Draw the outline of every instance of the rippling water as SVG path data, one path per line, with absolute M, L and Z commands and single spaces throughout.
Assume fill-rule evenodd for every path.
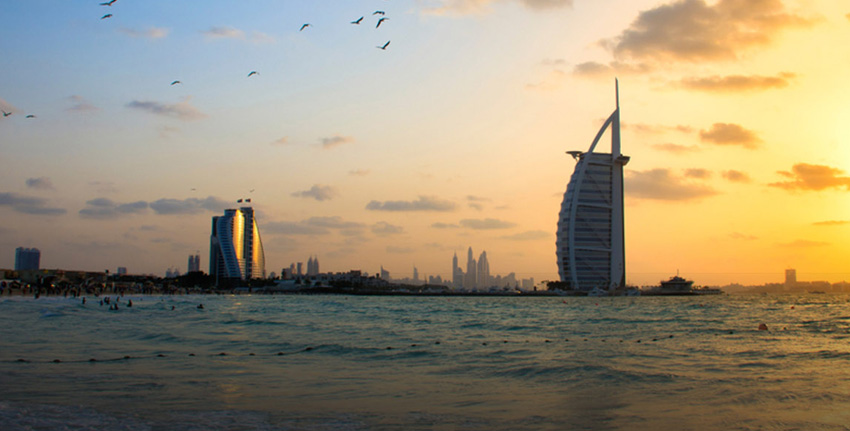
M 0 429 L 333 430 L 455 429 L 724 430 L 850 429 L 850 302 L 845 295 L 602 298 L 271 296 L 129 296 L 122 299 L 120 310 L 68 298 L 0 298 Z M 766 323 L 770 331 L 758 331 L 759 323 Z

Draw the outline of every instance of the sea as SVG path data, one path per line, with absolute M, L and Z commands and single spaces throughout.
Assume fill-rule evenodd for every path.
M 0 297 L 0 430 L 850 430 L 850 295 L 760 295 L 668 297 L 471 297 L 449 296 L 243 295 L 123 296 L 114 310 L 98 298 Z

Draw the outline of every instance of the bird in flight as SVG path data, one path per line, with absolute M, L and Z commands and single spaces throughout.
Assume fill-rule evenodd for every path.
M 1 111 L 2 111 L 3 117 L 7 117 L 11 115 L 12 113 L 13 112 L 8 112 L 8 114 L 5 110 L 0 110 Z
M 250 77 L 254 75 L 258 75 L 260 74 L 256 71 L 251 71 L 248 75 L 248 77 Z
M 173 81 L 170 85 L 172 86 L 177 84 L 181 84 L 182 86 L 182 82 L 178 80 Z
M 377 46 L 377 48 L 384 50 L 386 50 L 387 47 L 390 43 L 390 41 L 388 41 L 382 46 Z
M 108 14 L 104 15 L 101 19 L 102 20 L 108 18 L 110 18 L 114 15 L 110 14 Z
M 303 31 L 306 27 L 312 26 L 311 25 L 310 23 L 306 23 L 302 25 L 299 31 Z
M 351 24 L 355 24 L 359 25 L 364 18 L 362 15 L 360 18 L 356 20 L 351 22 Z
M 380 10 L 376 10 L 372 15 L 385 15 L 385 12 Z
M 387 20 L 389 20 L 389 18 L 383 17 L 379 19 L 377 23 L 376 28 L 380 27 L 381 23 Z
M 99 4 L 102 6 L 111 6 L 118 0 L 110 0 L 110 1 L 102 3 Z
M 30 114 L 25 117 L 26 118 L 35 118 L 37 117 L 33 114 Z

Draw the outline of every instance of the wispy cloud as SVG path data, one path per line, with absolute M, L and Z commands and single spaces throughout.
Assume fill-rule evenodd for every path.
M 147 202 L 143 201 L 128 203 L 118 203 L 106 198 L 96 198 L 86 202 L 86 207 L 80 210 L 78 214 L 83 218 L 94 219 L 114 219 L 126 215 L 138 214 L 146 212 L 149 206 Z
M 335 135 L 334 136 L 320 139 L 320 143 L 324 149 L 330 149 L 344 144 L 353 143 L 355 138 L 347 136 Z
M 153 101 L 137 101 L 135 100 L 125 105 L 129 108 L 143 111 L 162 116 L 174 118 L 184 121 L 191 121 L 198 120 L 208 117 L 195 107 L 190 104 L 188 100 L 174 104 L 165 104 Z
M 728 170 L 723 172 L 722 173 L 722 177 L 729 181 L 733 182 L 742 183 L 748 183 L 752 181 L 749 175 L 743 172 L 735 170 Z
M 699 168 L 689 168 L 691 169 L 686 169 L 684 173 L 685 177 L 700 179 L 706 179 L 711 178 L 712 172 L 708 170 Z
M 338 216 L 315 216 L 304 221 L 305 224 L 318 227 L 337 229 L 361 229 L 366 226 L 362 223 L 346 221 Z
M 739 145 L 749 149 L 757 148 L 762 141 L 753 131 L 748 130 L 737 124 L 723 123 L 716 123 L 708 130 L 701 130 L 699 134 L 701 141 L 719 145 Z
M 455 15 L 478 14 L 489 12 L 489 5 L 497 2 L 499 0 L 433 0 L 429 2 L 430 5 L 423 8 L 423 12 L 427 14 L 440 15 Z M 574 0 L 508 0 L 508 1 L 520 4 L 531 9 L 538 10 L 544 10 L 562 7 L 567 7 L 572 6 Z
M 55 190 L 51 180 L 47 177 L 40 177 L 38 178 L 30 178 L 26 180 L 26 186 L 29 188 L 44 190 Z
M 661 125 L 654 125 L 642 123 L 629 123 L 625 122 L 621 124 L 621 129 L 646 134 L 661 134 L 669 132 L 689 133 L 693 133 L 693 127 L 682 125 L 673 126 Z M 604 118 L 601 122 L 605 122 Z
M 330 231 L 325 228 L 309 225 L 302 222 L 282 221 L 274 221 L 270 222 L 265 222 L 261 227 L 263 233 L 271 234 L 294 235 L 300 235 L 315 236 L 328 234 Z
M 370 174 L 372 172 L 368 169 L 355 169 L 357 170 L 353 170 L 349 171 L 349 175 L 352 176 L 366 176 Z
M 532 230 L 510 235 L 506 235 L 499 238 L 512 241 L 530 241 L 546 239 L 551 239 L 555 236 L 553 232 L 548 232 L 540 230 Z
M 99 193 L 117 193 L 118 189 L 113 182 L 97 181 L 93 181 L 88 183 L 91 186 L 95 187 L 95 190 Z
M 389 254 L 408 254 L 414 252 L 415 250 L 409 247 L 392 246 L 388 246 L 387 245 L 386 250 Z
M 794 241 L 785 243 L 778 244 L 783 247 L 796 248 L 808 248 L 821 247 L 830 245 L 830 243 L 821 241 L 816 241 L 803 239 L 799 239 Z
M 567 81 L 568 75 L 563 71 L 559 69 L 549 70 L 546 76 L 536 83 L 530 83 L 526 85 L 526 89 L 546 92 L 555 91 L 561 89 Z
M 371 231 L 375 234 L 380 236 L 384 236 L 395 235 L 403 233 L 404 231 L 403 227 L 394 225 L 382 221 L 375 224 L 371 227 Z
M 170 31 L 170 30 L 166 28 L 156 27 L 149 27 L 149 28 L 142 30 L 127 28 L 120 28 L 118 31 L 131 37 L 136 38 L 159 39 L 167 37 Z
M 791 81 L 796 75 L 792 73 L 784 72 L 774 76 L 748 75 L 739 75 L 700 77 L 683 78 L 679 83 L 681 87 L 691 90 L 714 92 L 737 92 L 763 90 L 788 87 Z
M 276 140 L 272 142 L 271 141 L 271 145 L 276 146 L 282 146 L 289 145 L 290 143 L 288 137 L 283 137 L 281 138 Z
M 456 224 L 445 223 L 443 222 L 436 222 L 431 225 L 431 227 L 439 229 L 453 229 L 460 228 L 460 226 Z
M 651 147 L 657 150 L 681 155 L 683 154 L 701 151 L 699 147 L 694 145 L 688 146 L 678 144 L 666 143 L 661 144 L 655 144 Z
M 734 232 L 730 234 L 729 233 L 729 237 L 736 240 L 744 240 L 748 241 L 757 240 L 758 238 L 759 237 L 738 232 Z
M 330 200 L 339 194 L 334 187 L 327 185 L 321 185 L 317 184 L 312 186 L 309 190 L 301 191 L 290 194 L 295 197 L 309 198 L 314 199 L 318 201 L 323 201 Z
M 679 201 L 696 200 L 718 194 L 715 190 L 708 186 L 691 182 L 684 177 L 677 176 L 667 169 L 658 169 L 644 171 L 628 170 L 625 185 L 627 192 L 627 196 L 642 199 L 669 201 Z
M 818 226 L 835 226 L 850 225 L 850 220 L 828 220 L 830 221 L 826 221 L 814 222 L 813 225 Z
M 366 209 L 377 211 L 395 211 L 399 212 L 422 211 L 436 211 L 441 212 L 452 211 L 456 209 L 456 203 L 431 196 L 420 196 L 416 201 L 385 201 L 387 202 L 372 201 L 367 204 Z
M 812 21 L 786 11 L 781 0 L 721 0 L 713 4 L 707 4 L 705 0 L 679 0 L 641 12 L 635 21 L 616 38 L 603 42 L 617 58 L 626 58 L 634 60 L 650 60 L 658 62 L 680 61 L 685 62 L 726 61 L 738 59 L 741 53 L 751 49 L 769 45 L 781 31 L 789 28 L 811 25 Z
M 8 207 L 17 212 L 32 215 L 47 215 L 51 216 L 62 215 L 68 212 L 63 208 L 47 207 L 47 200 L 35 197 L 21 195 L 14 193 L 4 193 L 0 192 L 0 207 Z
M 81 96 L 77 95 L 68 96 L 68 100 L 72 103 L 71 107 L 67 108 L 67 111 L 76 112 L 86 112 L 95 111 L 99 110 L 99 108 L 90 103 Z
M 294 235 L 319 236 L 328 234 L 335 232 L 342 235 L 351 236 L 360 235 L 367 226 L 361 223 L 346 221 L 338 216 L 325 216 L 321 217 L 312 217 L 298 222 L 288 221 L 280 221 L 263 223 L 261 229 L 265 232 L 271 234 Z
M 572 70 L 572 74 L 579 77 L 590 78 L 599 78 L 603 77 L 608 78 L 615 75 L 627 75 L 646 74 L 656 69 L 649 64 L 641 62 L 637 63 L 629 63 L 617 61 L 612 61 L 607 64 L 591 61 L 577 64 Z
M 209 39 L 245 39 L 245 33 L 241 30 L 232 27 L 226 26 L 214 26 L 209 29 L 200 32 Z
M 793 191 L 798 190 L 819 191 L 834 188 L 850 190 L 850 177 L 842 176 L 845 172 L 839 169 L 823 165 L 815 165 L 803 163 L 793 165 L 791 172 L 783 171 L 778 171 L 779 174 L 790 179 L 787 181 L 777 182 L 768 184 L 771 186 Z
M 160 199 L 149 204 L 150 208 L 157 214 L 162 215 L 194 214 L 208 211 L 217 212 L 221 212 L 225 209 L 234 206 L 231 202 L 222 200 L 215 197 L 210 196 L 203 199 L 190 198 L 181 200 L 177 199 Z
M 490 218 L 483 219 L 464 219 L 459 222 L 460 226 L 470 229 L 477 230 L 483 230 L 506 229 L 511 228 L 516 226 L 516 223 Z
M 469 207 L 479 211 L 483 210 L 484 203 L 490 202 L 492 199 L 487 198 L 470 195 L 468 195 L 466 199 L 467 199 L 467 204 Z

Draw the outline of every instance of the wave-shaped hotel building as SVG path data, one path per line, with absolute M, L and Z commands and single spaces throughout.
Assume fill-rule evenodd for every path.
M 630 158 L 621 154 L 619 96 L 617 83 L 616 92 L 616 108 L 598 132 L 587 152 L 569 151 L 577 163 L 566 190 L 559 215 L 556 245 L 560 279 L 567 289 L 586 291 L 596 289 L 611 290 L 625 287 L 624 195 L 623 190 L 623 168 Z M 611 132 L 611 153 L 595 152 L 596 147 L 606 130 Z
M 212 229 L 210 243 L 210 275 L 214 277 L 217 283 L 222 279 L 229 279 L 248 280 L 254 278 L 265 278 L 265 261 L 263 248 L 258 225 L 254 216 L 253 207 L 243 207 L 239 209 L 226 209 L 223 216 L 214 216 L 212 220 Z

